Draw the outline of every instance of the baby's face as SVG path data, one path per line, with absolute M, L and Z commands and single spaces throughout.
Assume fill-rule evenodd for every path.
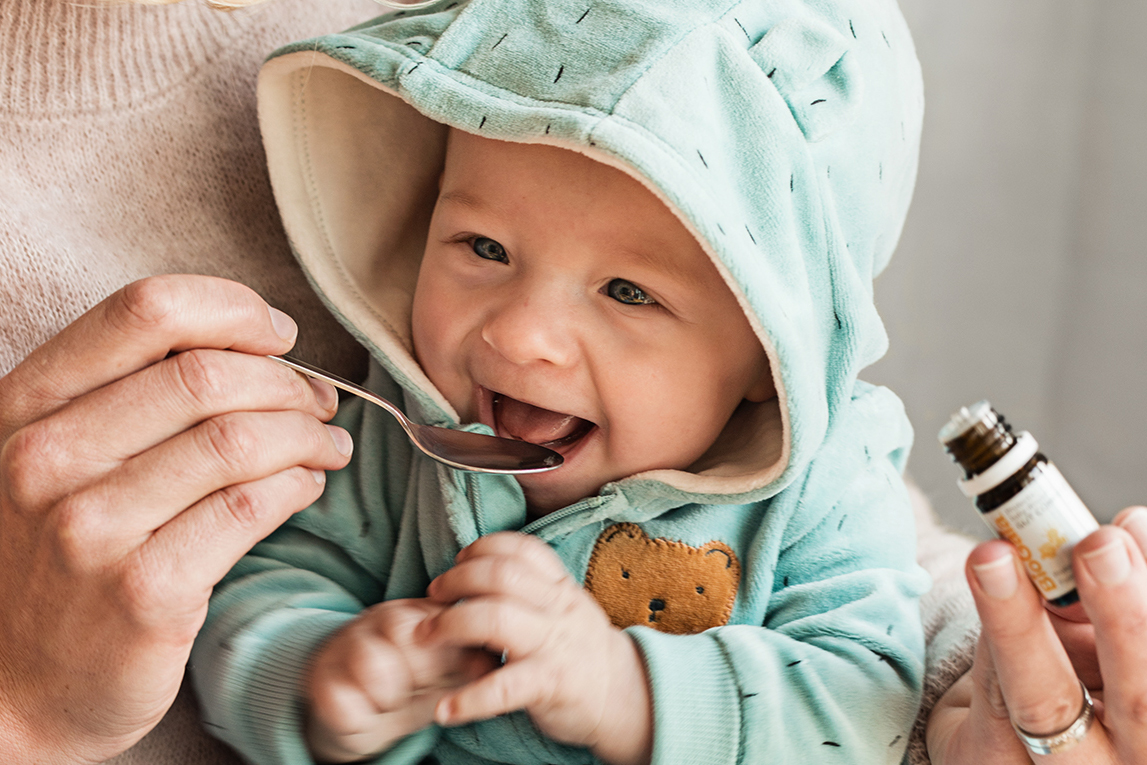
M 596 493 L 604 484 L 645 470 L 688 467 L 711 446 L 742 399 L 763 400 L 775 395 L 766 357 L 738 303 L 692 235 L 652 193 L 625 173 L 565 149 L 500 142 L 453 130 L 414 299 L 413 336 L 417 360 L 464 421 L 488 424 L 501 436 L 542 444 L 564 455 L 565 465 L 551 472 L 518 477 L 532 511 L 543 514 Z

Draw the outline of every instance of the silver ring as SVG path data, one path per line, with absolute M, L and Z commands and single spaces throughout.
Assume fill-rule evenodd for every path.
M 1092 699 L 1086 687 L 1080 681 L 1080 686 L 1083 692 L 1083 703 L 1078 717 L 1066 728 L 1060 732 L 1049 736 L 1035 736 L 1025 731 L 1012 720 L 1012 726 L 1020 740 L 1031 753 L 1043 755 L 1059 753 L 1071 749 L 1084 739 L 1094 720 L 1094 709 Z

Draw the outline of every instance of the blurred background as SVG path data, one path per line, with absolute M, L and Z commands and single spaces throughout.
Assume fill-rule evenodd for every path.
M 904 401 L 917 433 L 909 470 L 948 524 L 984 538 L 987 530 L 954 484 L 959 474 L 935 438 L 951 412 L 985 397 L 1020 430 L 1029 429 L 1102 522 L 1126 505 L 1147 502 L 1147 259 L 1142 255 L 1147 238 L 1147 4 L 1141 0 L 964 0 L 957 2 L 899 0 L 915 38 L 926 86 L 926 112 L 919 178 L 913 205 L 897 252 L 876 285 L 877 302 L 890 334 L 890 353 L 862 377 L 891 387 Z

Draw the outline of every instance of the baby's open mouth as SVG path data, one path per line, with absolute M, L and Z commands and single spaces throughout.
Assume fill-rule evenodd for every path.
M 553 449 L 559 449 L 577 442 L 594 428 L 594 423 L 576 416 L 544 409 L 495 392 L 492 401 L 495 426 L 498 435 L 528 442 Z

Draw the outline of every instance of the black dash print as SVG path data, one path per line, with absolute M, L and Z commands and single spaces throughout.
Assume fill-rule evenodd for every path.
M 821 745 L 836 747 L 840 747 L 841 745 L 839 743 L 831 741 L 824 741 Z
M 789 585 L 789 578 L 790 577 L 786 576 L 783 579 L 783 586 L 788 587 Z
M 870 451 L 868 446 L 864 446 L 864 450 L 866 457 L 866 459 L 871 460 L 871 456 Z
M 786 667 L 791 667 L 800 663 L 804 660 L 797 660 L 787 664 Z
M 406 44 L 408 47 L 419 48 L 421 47 L 422 43 L 418 41 L 408 41 Z
M 754 697 L 758 695 L 759 694 L 755 692 L 753 693 L 743 694 L 742 698 L 750 698 Z
M 891 624 L 887 627 L 886 631 L 886 635 L 891 635 L 893 631 L 895 625 Z
M 337 50 L 338 49 L 355 49 L 356 46 L 350 45 L 341 45 L 339 46 L 335 46 Z
M 422 65 L 422 62 L 418 62 L 407 71 L 406 74 L 409 75 L 419 67 Z
M 750 42 L 753 40 L 745 28 L 738 19 L 737 20 L 734 16 L 734 20 L 740 28 Z
M 826 166 L 826 176 L 827 178 L 831 178 L 831 166 Z M 838 321 L 839 323 L 839 318 Z
M 853 24 L 852 20 L 849 20 L 849 24 L 850 30 L 855 40 L 857 37 Z
M 596 147 L 597 143 L 593 141 L 589 141 L 589 145 L 592 147 Z
M 560 80 L 564 72 L 564 64 L 560 65 L 558 73 L 553 82 L 556 83 Z
M 838 313 L 834 310 L 834 317 L 837 329 L 842 329 L 842 322 L 840 317 Z
M 882 31 L 881 33 L 884 40 L 887 46 L 890 48 L 892 47 L 890 42 L 887 37 L 885 33 Z
M 551 124 L 547 124 L 546 128 L 545 129 L 545 134 L 549 135 L 551 127 Z
M 709 167 L 703 155 L 700 150 L 696 150 L 699 157 L 706 169 Z
M 772 79 L 775 73 L 776 73 L 776 69 L 775 67 L 767 74 L 767 78 Z
M 757 244 L 756 240 L 748 226 L 746 224 L 745 228 L 747 233 L 749 237 L 755 246 Z
M 487 116 L 483 116 L 478 129 L 482 129 L 487 120 Z
M 491 50 L 496 49 L 504 40 L 508 36 L 508 32 L 502 35 L 502 37 L 492 46 Z
M 790 177 L 790 192 L 794 192 L 794 184 L 795 174 L 791 174 Z
M 583 19 L 587 16 L 590 11 L 591 8 L 587 8 L 585 11 L 579 18 L 575 23 L 576 24 L 580 24 Z
M 827 102 L 826 101 L 826 99 L 818 99 L 813 101 L 810 105 L 815 105 L 819 104 Z
M 725 232 L 722 226 L 718 223 L 716 225 L 720 233 L 724 236 Z
M 902 735 L 897 735 L 892 741 L 889 745 L 889 747 L 891 747 L 895 745 L 901 740 L 902 740 Z
M 837 527 L 837 531 L 839 532 L 848 516 L 846 513 L 840 520 Z

